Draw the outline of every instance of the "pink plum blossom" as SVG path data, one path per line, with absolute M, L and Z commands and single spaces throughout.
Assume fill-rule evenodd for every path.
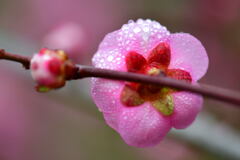
M 121 81 L 115 81 L 98 78 L 93 78 L 92 83 L 92 96 L 98 108 L 103 114 L 107 124 L 117 131 L 128 145 L 139 147 L 146 147 L 155 145 L 161 141 L 171 128 L 182 129 L 190 125 L 194 120 L 202 107 L 203 99 L 201 95 L 197 95 L 189 92 L 177 90 L 163 86 L 157 86 Z M 163 26 L 155 21 L 138 19 L 136 22 L 132 21 L 124 25 L 118 30 L 108 34 L 106 36 L 101 43 L 97 52 L 92 59 L 93 65 L 100 68 L 144 74 L 154 76 L 158 76 L 162 75 L 179 80 L 194 84 L 206 73 L 208 66 L 208 58 L 205 50 L 201 43 L 194 37 L 186 33 L 176 33 L 172 34 Z

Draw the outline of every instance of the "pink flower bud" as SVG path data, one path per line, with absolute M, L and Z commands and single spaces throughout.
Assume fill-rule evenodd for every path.
M 37 83 L 38 84 L 37 89 L 39 91 L 43 91 L 41 92 L 47 91 L 50 89 L 63 87 L 65 85 L 66 73 L 66 64 L 70 62 L 69 61 L 67 56 L 65 52 L 61 50 L 50 50 L 45 48 L 44 48 L 40 50 L 40 52 L 34 55 L 31 61 L 31 67 L 30 65 L 31 70 L 31 74 L 33 78 Z

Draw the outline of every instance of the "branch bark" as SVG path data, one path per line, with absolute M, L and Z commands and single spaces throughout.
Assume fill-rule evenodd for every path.
M 226 102 L 240 106 L 240 94 L 236 92 L 218 87 L 210 85 L 203 84 L 195 85 L 187 83 L 183 81 L 176 80 L 165 77 L 156 77 L 133 73 L 127 72 L 123 72 L 112 70 L 96 68 L 95 67 L 80 65 L 75 65 L 74 67 L 75 72 L 70 76 L 72 77 L 68 77 L 68 80 L 76 80 L 84 78 L 92 77 L 107 78 L 105 79 L 119 80 L 135 82 L 152 84 L 155 85 L 160 85 L 170 87 L 181 90 L 185 91 L 189 91 L 198 94 L 200 94 L 206 97 L 221 101 Z M 0 59 L 3 59 L 20 63 L 27 69 L 31 68 L 30 67 L 30 58 L 22 56 L 16 54 L 8 53 L 3 50 L 0 50 Z

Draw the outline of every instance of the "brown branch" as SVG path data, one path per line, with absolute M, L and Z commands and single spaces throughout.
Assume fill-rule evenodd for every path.
M 77 71 L 71 76 L 73 77 L 68 77 L 68 80 L 75 80 L 83 78 L 92 77 L 97 77 L 115 80 L 120 80 L 151 84 L 156 85 L 161 85 L 170 87 L 186 91 L 188 91 L 203 95 L 203 96 L 229 103 L 233 104 L 238 105 L 240 106 L 240 94 L 233 91 L 213 86 L 202 84 L 198 85 L 194 85 L 181 81 L 172 79 L 165 77 L 156 77 L 139 74 L 126 72 L 122 72 L 113 70 L 103 69 L 92 67 L 90 66 L 76 65 L 74 69 Z M 12 61 L 18 62 L 24 65 L 26 69 L 29 69 L 30 61 L 30 59 L 26 57 L 13 54 L 5 52 L 2 50 L 0 50 L 0 59 L 4 59 Z
M 23 56 L 15 54 L 4 52 L 6 51 L 1 49 L 0 52 L 0 60 L 3 59 L 16 62 L 21 63 L 24 67 L 25 69 L 29 69 L 30 65 L 30 58 Z
M 161 85 L 170 87 L 175 88 L 181 90 L 188 91 L 200 94 L 204 95 L 203 96 L 218 100 L 225 102 L 231 103 L 236 105 L 240 105 L 240 94 L 229 90 L 204 84 L 194 85 L 187 83 L 186 82 L 168 78 L 166 77 L 156 77 L 139 74 L 127 72 L 123 72 L 111 70 L 96 68 L 88 66 L 78 65 L 78 71 L 75 75 L 74 79 L 78 79 L 88 77 L 98 77 L 116 80 L 132 81 L 133 82 L 147 83 L 157 85 Z

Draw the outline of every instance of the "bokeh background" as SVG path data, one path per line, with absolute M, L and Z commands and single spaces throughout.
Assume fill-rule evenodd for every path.
M 240 108 L 226 103 L 206 99 L 203 110 L 191 127 L 184 130 L 172 130 L 160 144 L 151 148 L 142 149 L 131 147 L 125 144 L 118 134 L 105 124 L 102 116 L 91 99 L 89 91 L 89 79 L 69 82 L 65 88 L 45 94 L 35 92 L 34 85 L 29 72 L 24 70 L 20 65 L 10 62 L 0 61 L 0 160 L 112 160 L 133 159 L 142 160 L 211 160 L 240 159 Z M 147 18 L 153 19 L 168 27 L 171 32 L 188 32 L 200 39 L 207 51 L 210 59 L 210 66 L 207 74 L 201 82 L 215 85 L 240 91 L 240 0 L 234 0 L 0 0 L 0 47 L 12 52 L 30 56 L 44 46 L 66 49 L 76 63 L 91 64 L 91 58 L 105 34 L 119 28 L 130 19 Z

